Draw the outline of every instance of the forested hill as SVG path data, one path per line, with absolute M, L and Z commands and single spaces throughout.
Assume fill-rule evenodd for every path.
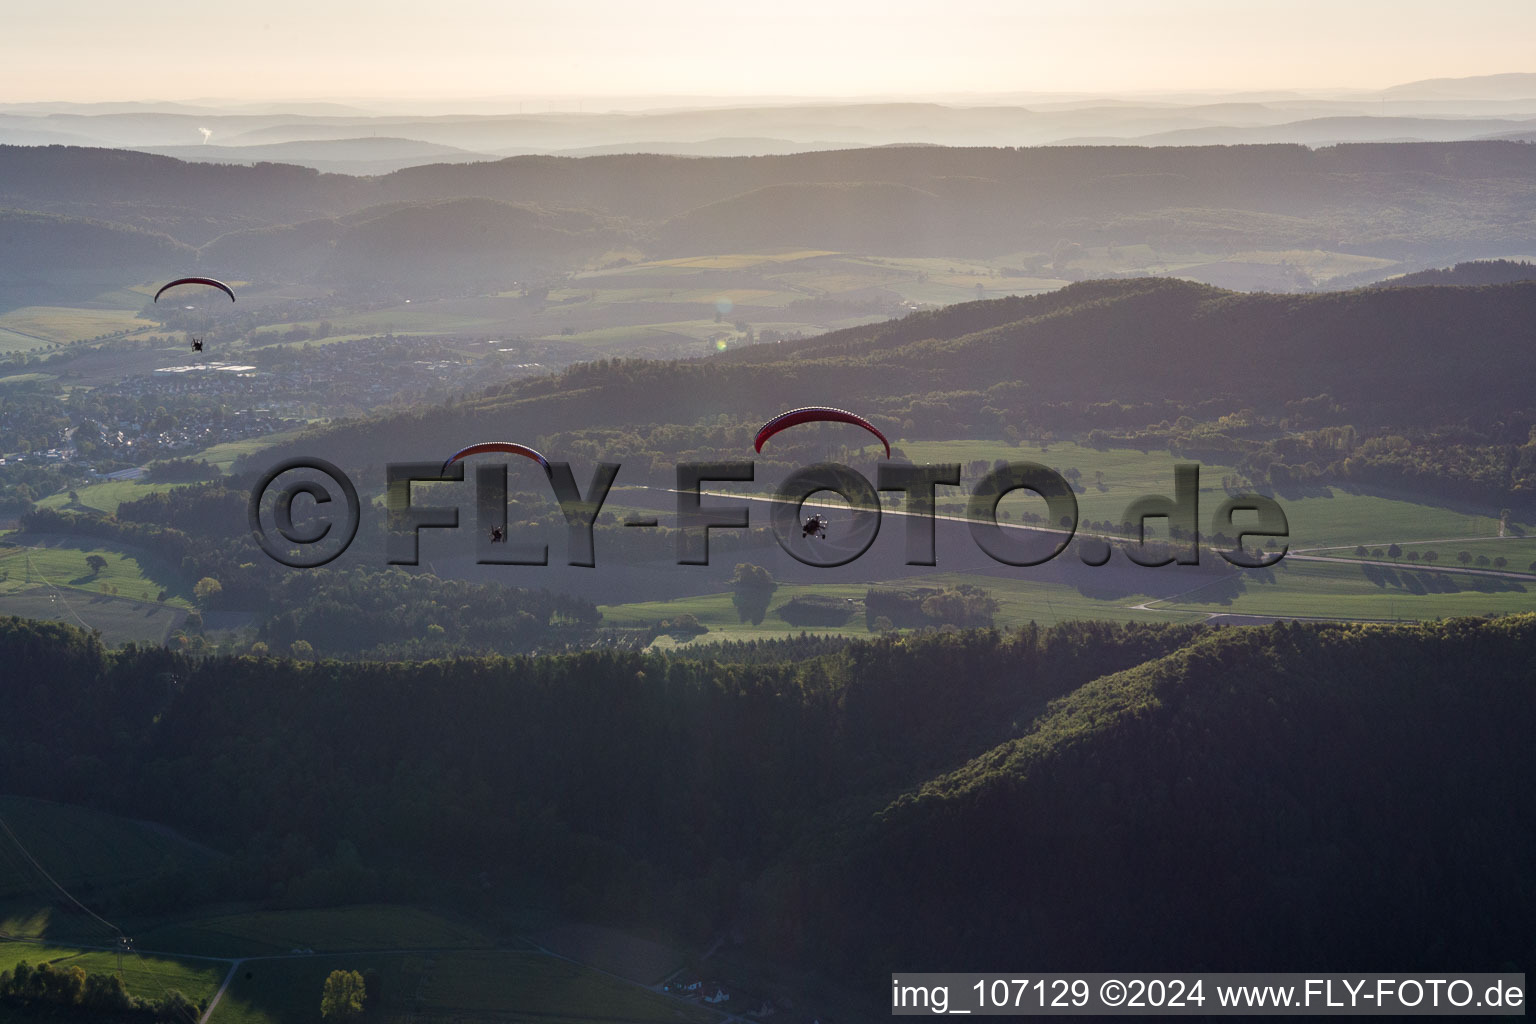
M 930 970 L 961 970 L 978 963 L 1027 963 L 1037 969 L 1081 969 L 1082 963 L 1138 965 L 1138 969 L 1307 970 L 1322 964 L 1377 971 L 1462 960 L 1524 971 L 1536 963 L 1536 798 L 1528 782 L 1536 775 L 1536 615 L 1496 621 L 1463 620 L 1396 628 L 1284 625 L 1212 634 L 1164 658 L 1090 683 L 1056 704 L 1025 734 L 895 800 L 851 842 L 807 844 L 815 852 L 783 872 L 785 907 L 764 912 L 791 926 L 772 940 L 792 943 L 797 927 L 813 933 L 814 954 L 866 949 L 865 969 L 920 963 Z
M 883 181 L 911 185 L 964 177 L 1022 188 L 1025 200 L 1042 208 L 1064 198 L 1117 194 L 1123 199 L 1166 199 L 1170 188 L 1186 188 L 1185 198 L 1208 200 L 1268 195 L 1271 208 L 1337 196 L 1355 187 L 1351 175 L 1415 176 L 1423 182 L 1529 177 L 1536 155 L 1520 143 L 1487 141 L 1447 143 L 1351 144 L 1314 149 L 1297 145 L 1151 147 L 1141 146 L 1065 146 L 1026 148 L 884 147 L 753 157 L 685 157 L 635 154 L 583 157 L 517 156 L 498 161 L 418 166 L 375 177 L 353 177 L 276 163 L 249 165 L 196 163 L 131 151 L 63 146 L 0 146 L 0 177 L 8 197 L 71 202 L 86 194 L 98 202 L 167 202 L 208 208 L 231 207 L 253 215 L 283 209 L 290 221 L 307 210 L 338 213 L 379 202 L 433 200 L 464 196 L 575 205 L 649 219 L 663 219 L 760 188 L 787 184 Z M 1214 186 L 1222 190 L 1216 197 L 1201 191 Z
M 398 202 L 425 204 L 469 197 L 583 210 L 632 222 L 634 237 L 647 252 L 742 252 L 779 244 L 934 254 L 999 254 L 1050 248 L 1066 238 L 1085 245 L 1146 244 L 1184 248 L 1333 248 L 1346 238 L 1352 251 L 1412 258 L 1475 243 L 1482 252 L 1517 251 L 1535 240 L 1529 183 L 1536 174 L 1536 149 L 1515 142 L 1342 145 L 1315 150 L 1293 145 L 1210 147 L 876 148 L 755 157 L 598 156 L 579 158 L 524 156 L 491 162 L 414 167 L 377 177 L 355 177 L 278 164 L 242 166 L 182 162 L 168 157 L 106 149 L 0 146 L 0 206 L 117 221 L 200 247 L 221 234 L 339 217 Z M 231 275 L 251 272 L 237 260 L 218 265 Z
M 1415 287 L 1426 285 L 1445 285 L 1454 286 L 1502 284 L 1520 281 L 1536 280 L 1536 264 L 1526 261 L 1502 260 L 1481 260 L 1459 263 L 1453 267 L 1421 271 L 1386 280 L 1373 286 L 1380 288 Z
M 558 376 L 522 382 L 453 406 L 340 426 L 288 445 L 283 454 L 320 453 L 358 466 L 425 457 L 460 446 L 494 428 L 498 436 L 547 439 L 560 432 L 609 431 L 607 459 L 644 449 L 634 437 L 659 424 L 732 423 L 722 443 L 750 452 L 750 429 L 782 409 L 811 403 L 850 407 L 903 436 L 1000 436 L 1007 428 L 1065 430 L 1153 423 L 1189 412 L 1209 420 L 1247 410 L 1285 418 L 1311 403 L 1331 409 L 1340 423 L 1406 425 L 1501 421 L 1534 405 L 1528 382 L 1536 377 L 1536 350 L 1529 345 L 1530 325 L 1536 321 L 1536 282 L 1479 289 L 1420 288 L 1290 296 L 1238 293 L 1167 279 L 1086 282 L 1041 296 L 969 303 L 799 342 L 758 346 L 717 358 L 676 362 L 606 361 L 578 366 Z
M 243 853 L 222 872 L 159 880 L 157 911 L 241 898 L 290 907 L 466 895 L 483 914 L 512 913 L 533 892 L 568 916 L 665 928 L 702 943 L 730 928 L 756 952 L 837 976 L 910 965 L 959 970 L 990 962 L 1043 969 L 1443 970 L 1450 959 L 1508 971 L 1536 963 L 1536 795 L 1529 784 L 1536 766 L 1536 615 L 1391 627 L 1300 624 L 1220 629 L 1080 623 L 1044 630 L 939 634 L 825 646 L 760 645 L 743 661 L 617 653 L 391 664 L 188 658 L 159 649 L 107 653 L 81 632 L 59 625 L 0 620 L 0 789 L 164 821 Z

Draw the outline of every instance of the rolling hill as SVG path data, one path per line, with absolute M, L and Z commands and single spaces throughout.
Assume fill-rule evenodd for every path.
M 797 879 L 801 885 L 784 908 L 765 899 L 762 912 L 779 926 L 768 941 L 787 940 L 813 906 L 818 925 L 807 953 L 865 948 L 867 966 L 920 962 L 926 970 L 962 970 L 980 962 L 1027 963 L 1041 969 L 1076 970 L 1086 963 L 1166 970 L 1315 969 L 1320 962 L 1350 970 L 1428 969 L 1456 957 L 1513 970 L 1534 960 L 1531 795 L 1526 783 L 1536 765 L 1524 736 L 1536 722 L 1532 653 L 1536 616 L 1491 621 L 1460 620 L 1405 628 L 1284 626 L 1215 632 L 1160 660 L 1096 680 L 1051 706 L 1023 735 L 897 798 L 871 821 L 855 827 L 857 855 L 829 842 L 802 871 L 786 871 L 775 894 Z
M 578 366 L 561 375 L 510 385 L 459 405 L 335 427 L 284 446 L 282 455 L 320 451 L 349 464 L 366 465 L 447 449 L 493 424 L 505 436 L 546 437 L 564 431 L 638 428 L 646 424 L 695 424 L 723 416 L 740 425 L 742 454 L 750 454 L 748 427 L 785 408 L 818 403 L 854 408 L 895 430 L 917 417 L 952 436 L 1033 424 L 1060 430 L 1123 422 L 1140 426 L 1184 407 L 1218 416 L 1247 409 L 1287 416 L 1290 404 L 1326 395 L 1342 416 L 1359 423 L 1404 424 L 1493 419 L 1531 406 L 1526 382 L 1536 370 L 1536 357 L 1524 340 L 1536 309 L 1536 284 L 1518 283 L 1486 289 L 1387 289 L 1296 296 L 1246 295 L 1181 281 L 1149 278 L 1081 283 L 1044 295 L 967 303 L 801 341 L 748 347 L 712 359 L 661 363 L 614 361 Z

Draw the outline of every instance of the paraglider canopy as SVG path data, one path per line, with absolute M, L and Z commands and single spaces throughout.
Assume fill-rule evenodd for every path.
M 884 447 L 887 458 L 890 458 L 890 444 L 884 435 L 869 421 L 863 417 L 848 411 L 830 407 L 814 406 L 789 410 L 771 419 L 757 431 L 754 447 L 760 453 L 765 442 L 775 434 L 790 427 L 809 422 L 840 422 L 858 426 L 868 431 L 880 440 Z
M 513 442 L 481 442 L 463 448 L 444 462 L 442 472 L 446 471 L 455 462 L 473 455 L 487 453 L 503 453 L 520 455 L 536 461 L 548 475 L 552 472 L 550 464 L 542 454 L 530 447 Z
M 235 296 L 232 290 L 227 284 L 215 279 L 204 277 L 187 277 L 174 280 L 161 287 L 153 297 L 156 303 L 161 294 L 174 287 L 189 284 L 198 284 L 213 287 L 221 290 L 227 294 L 233 303 Z

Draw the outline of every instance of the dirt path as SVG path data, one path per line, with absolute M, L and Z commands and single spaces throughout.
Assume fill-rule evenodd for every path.
M 239 967 L 244 963 L 244 958 L 231 961 L 229 969 L 220 987 L 212 998 L 197 1024 L 207 1024 L 233 980 Z

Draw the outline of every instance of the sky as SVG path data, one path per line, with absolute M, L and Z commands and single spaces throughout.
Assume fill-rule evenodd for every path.
M 0 103 L 51 100 L 88 101 L 405 97 L 758 96 L 945 96 L 964 93 L 1049 92 L 1131 93 L 1179 90 L 1378 88 L 1418 79 L 1536 71 L 1536 2 L 1528 0 L 1209 0 L 1095 0 L 1091 4 L 1001 0 L 621 0 L 265 0 L 256 4 L 215 4 L 200 0 L 12 0 L 0 10 Z

